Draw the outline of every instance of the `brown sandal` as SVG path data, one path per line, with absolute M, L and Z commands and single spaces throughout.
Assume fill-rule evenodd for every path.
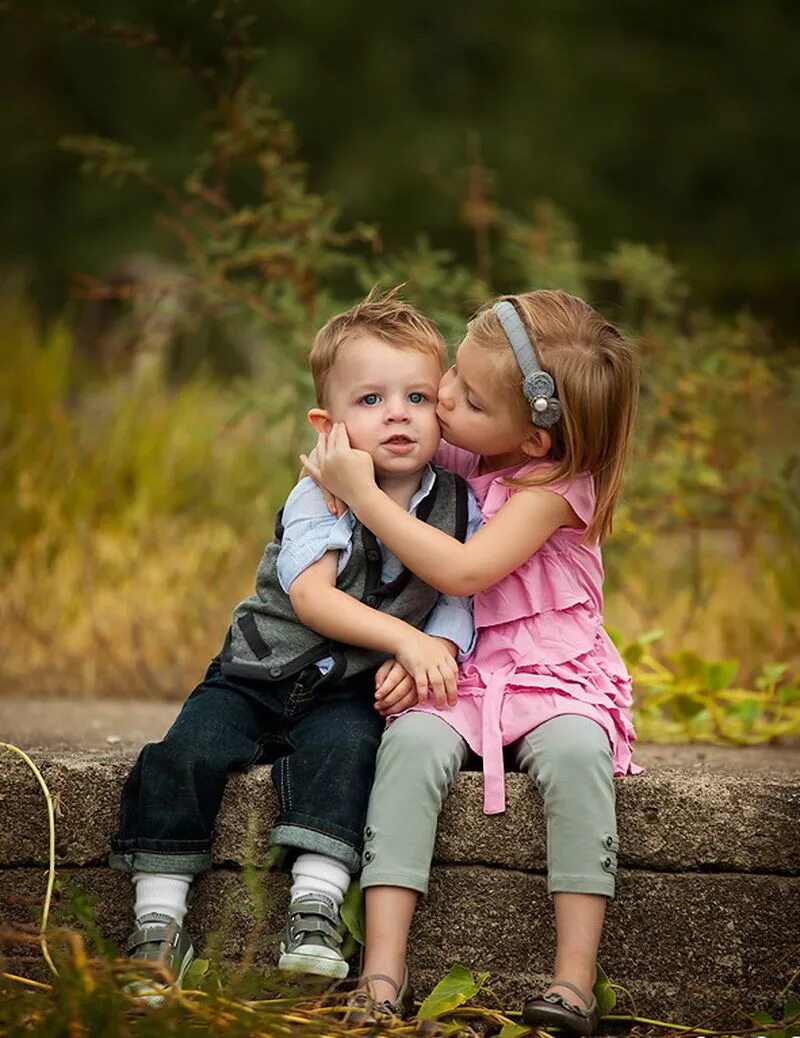
M 560 986 L 567 988 L 580 998 L 584 1005 L 580 1006 L 569 1001 L 563 996 L 554 992 L 531 997 L 525 1002 L 522 1012 L 522 1019 L 525 1024 L 534 1027 L 556 1028 L 577 1036 L 592 1036 L 596 1031 L 599 1019 L 598 1005 L 593 993 L 588 1000 L 583 992 L 568 981 L 554 980 L 549 987 Z
M 377 974 L 360 978 L 357 988 L 347 1000 L 347 1010 L 342 1021 L 354 1027 L 367 1026 L 380 1022 L 386 1025 L 398 1020 L 403 1020 L 410 1016 L 414 1005 L 414 997 L 410 984 L 407 965 L 404 970 L 403 980 L 400 985 L 392 978 L 387 975 Z M 374 980 L 386 981 L 391 984 L 396 992 L 395 1002 L 387 999 L 378 1002 L 369 993 L 369 983 Z

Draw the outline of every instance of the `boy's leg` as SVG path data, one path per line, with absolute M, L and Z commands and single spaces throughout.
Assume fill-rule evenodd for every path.
M 189 886 L 194 875 L 211 865 L 211 833 L 229 771 L 255 762 L 261 755 L 260 737 L 270 725 L 270 710 L 252 694 L 252 687 L 232 685 L 222 676 L 218 663 L 212 662 L 202 683 L 193 691 L 163 741 L 144 747 L 123 789 L 119 831 L 112 842 L 111 865 L 134 872 L 136 926 L 127 943 L 127 955 L 170 966 L 179 983 L 194 954 L 191 943 L 182 926 Z M 163 983 L 132 984 L 131 993 L 156 1005 L 163 1000 Z
M 211 663 L 203 682 L 194 689 L 162 742 L 145 745 L 123 787 L 119 829 L 112 841 L 111 866 L 134 872 L 196 874 L 211 867 L 211 834 L 230 770 L 242 770 L 255 763 L 262 755 L 262 738 L 270 726 L 271 705 L 268 694 L 257 698 L 250 683 L 225 679 L 216 661 Z
M 583 994 L 580 999 L 572 987 L 551 984 L 546 993 L 561 996 L 580 1011 L 589 1009 L 595 977 L 597 952 L 608 898 L 613 896 L 616 867 L 617 838 L 612 752 L 606 732 L 595 721 L 578 715 L 564 715 L 543 723 L 522 739 L 517 748 L 517 760 L 521 770 L 529 772 L 544 798 L 548 836 L 548 888 L 554 899 L 556 934 L 555 981 L 565 981 Z M 531 1025 L 552 1023 L 552 1005 L 535 998 L 526 1004 L 524 1020 Z
M 375 771 L 375 760 L 385 723 L 374 707 L 374 678 L 371 672 L 344 686 L 327 689 L 324 684 L 309 694 L 299 716 L 293 716 L 295 699 L 291 694 L 286 705 L 291 752 L 277 759 L 272 769 L 272 779 L 278 795 L 279 813 L 270 837 L 270 845 L 325 856 L 339 861 L 352 874 L 359 870 L 366 810 Z
M 340 950 L 339 910 L 353 872 L 358 869 L 366 807 L 374 772 L 376 754 L 384 723 L 373 707 L 374 679 L 371 672 L 343 688 L 318 689 L 300 717 L 292 718 L 294 696 L 290 696 L 286 706 L 292 724 L 290 735 L 293 752 L 277 760 L 271 773 L 279 798 L 279 814 L 270 839 L 271 845 L 300 852 L 293 862 L 292 898 L 278 967 L 284 970 L 344 978 L 349 970 Z
M 468 750 L 463 738 L 437 715 L 413 711 L 393 722 L 385 733 L 378 753 L 376 776 L 368 808 L 361 886 L 366 889 L 366 943 L 363 973 L 365 980 L 380 975 L 391 978 L 394 984 L 378 979 L 369 982 L 369 992 L 376 1001 L 396 1002 L 405 977 L 407 940 L 415 905 L 420 893 L 426 893 L 439 816 L 443 802 L 467 756 Z

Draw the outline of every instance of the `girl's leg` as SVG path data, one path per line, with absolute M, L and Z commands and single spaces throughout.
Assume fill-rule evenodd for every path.
M 390 976 L 398 987 L 380 979 L 369 983 L 369 992 L 376 1001 L 395 1000 L 404 976 L 408 935 L 418 895 L 426 893 L 439 815 L 444 800 L 467 755 L 466 742 L 445 721 L 433 714 L 412 712 L 392 723 L 384 734 L 378 754 L 376 776 L 368 808 L 361 884 L 366 891 L 366 942 L 363 974 L 365 978 L 378 975 Z
M 595 979 L 597 952 L 601 935 L 607 899 L 614 895 L 617 841 L 612 753 L 606 733 L 595 721 L 576 715 L 564 715 L 541 724 L 520 741 L 517 756 L 519 767 L 531 775 L 543 796 L 547 821 L 548 889 L 554 899 L 556 940 L 554 979 L 571 982 L 590 998 Z M 578 997 L 569 989 L 552 986 L 548 990 L 562 995 L 574 1004 Z

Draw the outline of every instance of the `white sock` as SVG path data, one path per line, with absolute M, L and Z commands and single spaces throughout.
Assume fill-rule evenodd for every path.
M 293 883 L 291 889 L 291 900 L 310 893 L 323 894 L 332 899 L 338 909 L 341 905 L 345 894 L 349 886 L 351 878 L 349 871 L 340 861 L 325 855 L 313 853 L 303 853 L 298 856 L 292 867 Z
M 143 918 L 153 913 L 157 913 L 173 917 L 181 926 L 186 915 L 188 890 L 193 878 L 191 874 L 169 874 L 138 872 L 133 874 L 132 879 L 135 889 L 135 902 L 134 909 L 137 925 L 140 925 Z

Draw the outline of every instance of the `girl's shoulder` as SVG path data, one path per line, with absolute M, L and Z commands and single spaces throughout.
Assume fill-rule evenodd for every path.
M 596 504 L 596 496 L 593 476 L 587 471 L 568 478 L 539 482 L 553 466 L 539 461 L 524 465 L 514 476 L 515 481 L 525 482 L 527 477 L 536 477 L 537 481 L 530 486 L 531 490 L 555 493 L 564 498 L 580 521 L 584 529 L 594 516 Z M 507 486 L 508 497 L 526 488 L 518 486 Z
M 434 463 L 459 475 L 466 479 L 473 474 L 479 461 L 479 456 L 449 443 L 442 438 L 433 459 Z

